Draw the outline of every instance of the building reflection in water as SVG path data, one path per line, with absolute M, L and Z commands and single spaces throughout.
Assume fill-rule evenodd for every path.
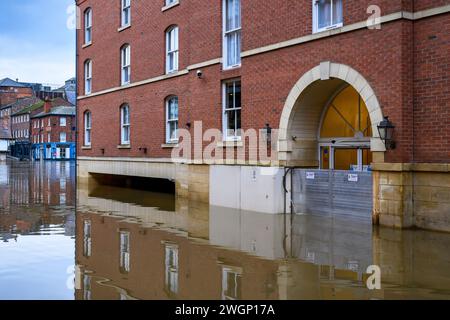
M 67 162 L 37 163 L 9 161 L 0 164 L 0 296 L 0 300 L 7 299 L 74 299 L 74 289 L 67 285 L 74 264 L 75 230 L 75 197 L 76 193 L 75 176 L 75 163 Z
M 75 178 L 75 164 L 70 162 L 37 163 L 9 162 L 0 164 L 0 235 L 3 239 L 7 237 L 6 233 L 25 234 L 42 230 L 51 225 L 63 225 L 67 236 L 75 236 L 75 197 L 76 193 Z
M 111 187 L 101 186 L 89 191 L 84 187 L 78 190 L 79 203 L 77 219 L 78 231 L 76 256 L 79 284 L 75 294 L 78 299 L 301 299 L 373 299 L 450 298 L 450 237 L 446 234 L 418 231 L 400 231 L 388 229 L 375 229 L 364 223 L 309 216 L 270 215 L 219 208 L 178 199 L 171 196 L 136 190 L 132 191 Z M 380 265 L 382 272 L 382 290 L 368 290 L 365 284 L 367 279 L 366 269 L 371 264 Z M 128 202 L 124 202 L 124 192 L 128 192 Z

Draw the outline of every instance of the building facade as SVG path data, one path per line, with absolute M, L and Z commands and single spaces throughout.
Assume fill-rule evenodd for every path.
M 355 172 L 370 171 L 373 178 L 373 220 L 383 225 L 398 227 L 417 227 L 449 231 L 450 166 L 449 75 L 448 34 L 442 26 L 450 24 L 450 7 L 447 0 L 429 1 L 377 0 L 263 1 L 224 0 L 210 1 L 101 1 L 78 0 L 82 28 L 77 33 L 78 80 L 79 177 L 82 181 L 97 173 L 175 179 L 177 194 L 221 206 L 272 213 L 282 213 L 287 206 L 283 178 L 286 167 Z M 379 128 L 384 122 L 395 126 L 393 140 L 381 135 Z M 267 144 L 271 147 L 269 160 L 260 154 Z M 210 133 L 207 129 L 218 129 L 221 134 Z M 257 139 L 256 144 L 250 142 L 253 132 Z M 228 157 L 229 151 L 238 155 Z
M 75 107 L 68 102 L 58 97 L 52 101 L 46 100 L 43 105 L 43 111 L 31 117 L 30 127 L 31 135 L 30 137 L 32 145 L 32 158 L 35 160 L 74 160 L 76 156 L 75 137 L 76 124 Z
M 0 79 L 0 106 L 7 105 L 13 103 L 18 99 L 26 97 L 29 97 L 33 95 L 33 91 L 30 87 L 8 78 Z

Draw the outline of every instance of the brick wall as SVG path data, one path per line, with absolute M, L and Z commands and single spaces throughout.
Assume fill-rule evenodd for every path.
M 56 116 L 48 116 L 37 118 L 32 119 L 31 126 L 31 142 L 34 143 L 34 137 L 43 134 L 45 143 L 50 142 L 60 142 L 60 132 L 66 132 L 66 142 L 76 142 L 75 132 L 71 129 L 76 126 L 76 118 L 73 116 L 64 116 L 66 119 L 66 126 L 61 128 L 60 124 L 60 120 L 61 116 Z M 38 128 L 35 128 L 34 123 L 38 121 Z M 50 141 L 48 141 L 48 134 L 50 134 Z M 40 125 L 43 120 L 43 127 Z M 50 127 L 49 124 L 49 118 L 50 120 Z M 43 142 L 39 139 L 40 143 Z
M 242 68 L 226 72 L 217 64 L 202 68 L 205 78 L 197 79 L 195 72 L 146 85 L 79 100 L 78 109 L 80 127 L 79 146 L 83 145 L 83 113 L 87 110 L 92 111 L 92 150 L 78 150 L 80 156 L 103 156 L 101 149 L 105 150 L 104 156 L 169 157 L 171 151 L 160 147 L 165 141 L 165 98 L 171 94 L 179 97 L 179 123 L 181 128 L 186 128 L 186 123 L 202 119 L 204 128 L 222 128 L 221 80 L 238 77 L 242 79 L 243 127 L 261 129 L 268 123 L 274 128 L 278 127 L 280 117 L 287 95 L 299 78 L 322 61 L 331 61 L 351 66 L 364 76 L 374 90 L 385 114 L 396 124 L 397 149 L 386 152 L 386 161 L 395 162 L 427 161 L 448 162 L 450 158 L 448 145 L 449 125 L 441 119 L 448 119 L 448 67 L 449 63 L 448 38 L 442 26 L 448 24 L 449 14 L 413 21 L 401 20 L 385 24 L 380 31 L 363 29 L 261 54 L 243 58 Z M 222 57 L 222 1 L 180 0 L 180 5 L 161 13 L 162 1 L 143 2 L 138 0 L 132 4 L 132 27 L 118 33 L 120 14 L 120 1 L 78 1 L 82 13 L 88 7 L 93 8 L 93 39 L 91 47 L 83 48 L 83 31 L 78 32 L 79 67 L 77 76 L 83 80 L 83 63 L 88 59 L 93 60 L 93 92 L 120 86 L 120 47 L 126 43 L 131 44 L 131 80 L 135 82 L 163 75 L 165 67 L 165 30 L 174 23 L 180 27 L 180 71 L 190 65 Z M 244 1 L 242 5 L 242 45 L 244 51 L 311 34 L 312 26 L 311 1 L 281 1 Z M 417 1 L 414 9 L 410 0 L 344 1 L 344 25 L 367 20 L 368 16 L 366 9 L 369 4 L 379 4 L 384 15 L 402 10 L 420 10 L 445 4 L 449 1 Z M 131 149 L 117 149 L 120 142 L 120 105 L 128 102 L 131 112 Z M 436 111 L 432 117 L 422 121 L 416 116 L 425 110 L 419 106 L 431 100 L 427 107 Z M 438 40 L 428 48 L 428 34 L 430 29 L 440 31 Z M 447 143 L 436 142 L 431 149 L 423 132 L 433 132 L 431 138 Z M 83 95 L 84 81 L 78 81 L 78 95 Z M 145 155 L 139 149 L 145 146 L 149 152 Z M 440 118 L 441 123 L 438 135 L 436 123 Z M 413 123 L 421 127 L 420 131 L 413 130 Z

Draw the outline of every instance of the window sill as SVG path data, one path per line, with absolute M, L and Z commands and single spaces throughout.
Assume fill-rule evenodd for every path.
M 131 145 L 127 144 L 129 145 L 119 145 L 118 144 L 117 149 L 131 149 Z
M 83 146 L 82 145 L 81 150 L 92 150 L 92 147 L 90 146 Z
M 241 68 L 242 64 L 231 66 L 226 66 L 223 64 L 222 72 L 223 71 L 229 71 Z
M 175 143 L 166 143 L 161 145 L 161 148 L 166 149 L 170 149 L 179 147 L 178 142 L 173 142 Z
M 131 24 L 130 24 L 123 26 L 119 27 L 117 31 L 120 32 L 121 32 L 131 27 Z
M 161 9 L 162 12 L 166 11 L 170 9 L 179 5 L 180 4 L 179 1 L 177 1 L 173 3 L 165 6 Z
M 339 24 L 338 24 L 328 27 L 320 29 L 316 29 L 313 33 L 314 34 L 320 33 L 332 30 L 338 29 L 343 27 L 343 24 L 341 23 Z
M 167 71 L 166 69 L 166 75 L 171 75 L 175 74 L 179 72 L 179 70 L 175 70 Z
M 231 141 L 225 141 L 219 142 L 217 143 L 217 147 L 221 148 L 236 147 L 243 147 L 243 142 L 238 140 L 239 141 L 233 141 L 229 140 Z
M 92 45 L 92 42 L 88 43 L 82 45 L 82 49 L 86 48 Z

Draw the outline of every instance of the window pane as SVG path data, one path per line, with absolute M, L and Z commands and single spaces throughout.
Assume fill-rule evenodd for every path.
M 358 162 L 358 159 L 357 155 L 358 149 L 344 149 L 336 148 L 334 154 L 334 166 L 335 170 L 351 170 L 353 166 L 357 166 Z
M 331 1 L 333 0 L 318 0 L 318 29 L 325 28 L 331 25 Z
M 236 124 L 235 128 L 236 132 L 235 134 L 236 136 L 240 136 L 241 134 L 241 110 L 236 110 L 236 116 L 235 114 L 236 120 Z
M 227 109 L 234 108 L 234 83 L 227 83 L 226 86 L 226 104 L 225 108 Z
M 178 101 L 176 98 L 172 98 L 169 102 L 169 120 L 176 119 L 178 119 Z
M 236 115 L 235 111 L 227 111 L 227 135 L 230 136 L 234 136 L 235 134 Z
M 234 107 L 237 108 L 241 108 L 241 84 L 240 82 L 236 82 L 235 84 L 235 88 Z
M 342 10 L 343 12 L 342 0 L 334 0 L 333 5 L 333 17 L 332 24 L 338 24 L 343 22 L 343 15 Z

